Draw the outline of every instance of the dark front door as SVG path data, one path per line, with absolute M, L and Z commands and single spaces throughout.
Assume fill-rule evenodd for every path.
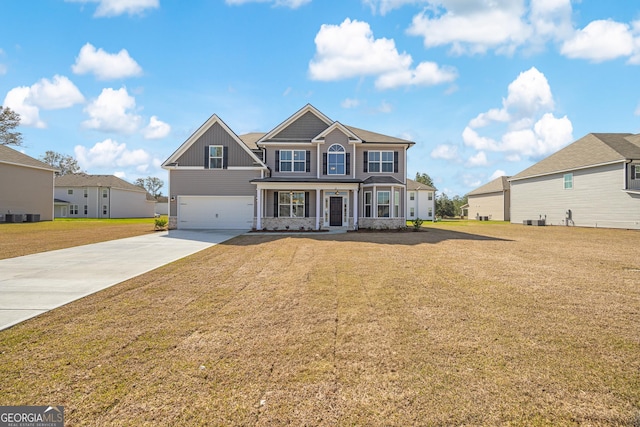
M 342 197 L 330 197 L 330 217 L 329 226 L 342 226 L 343 221 L 342 214 Z

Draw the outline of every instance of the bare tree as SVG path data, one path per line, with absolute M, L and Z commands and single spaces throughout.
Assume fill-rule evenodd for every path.
M 18 127 L 20 123 L 20 115 L 9 108 L 0 106 L 0 145 L 13 145 L 18 146 L 22 145 L 22 134 L 13 130 Z
M 63 175 L 77 173 L 82 171 L 76 159 L 69 155 L 65 155 L 52 151 L 46 151 L 45 155 L 40 157 L 40 160 L 59 170 L 58 175 Z
M 146 190 L 155 198 L 163 195 L 159 190 L 163 187 L 164 183 L 163 181 L 156 177 L 149 176 L 146 178 L 139 178 L 134 181 L 133 184 L 142 188 Z

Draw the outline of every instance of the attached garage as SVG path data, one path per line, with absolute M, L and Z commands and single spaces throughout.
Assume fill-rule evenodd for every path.
M 250 229 L 253 227 L 254 212 L 254 196 L 178 196 L 178 221 L 177 228 L 182 229 Z

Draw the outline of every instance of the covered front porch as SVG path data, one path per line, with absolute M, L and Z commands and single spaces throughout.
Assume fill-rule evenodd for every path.
M 340 227 L 351 230 L 358 228 L 358 205 L 360 181 L 351 179 L 335 181 L 318 180 L 314 181 L 286 181 L 282 179 L 269 178 L 252 181 L 257 186 L 256 195 L 256 218 L 255 222 L 256 230 L 316 230 L 336 228 Z

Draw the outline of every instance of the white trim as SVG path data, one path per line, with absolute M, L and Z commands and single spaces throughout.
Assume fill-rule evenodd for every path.
M 229 166 L 231 167 L 227 167 L 226 170 L 259 170 L 264 171 L 265 169 L 264 167 L 252 166 Z
M 232 138 L 242 148 L 253 158 L 256 163 L 266 168 L 266 164 L 260 160 L 238 136 L 238 135 L 229 128 L 224 121 L 223 121 L 215 114 L 214 114 L 202 125 L 160 166 L 164 169 L 169 169 L 173 167 L 168 164 L 176 162 L 178 158 L 182 156 L 200 137 L 216 123 L 218 123 Z
M 45 167 L 45 166 L 41 167 L 29 165 L 21 163 L 9 162 L 10 161 L 0 160 L 0 163 L 14 166 L 18 166 L 23 167 L 35 169 L 48 171 L 53 173 L 60 172 L 60 170 L 59 169 L 49 168 Z
M 362 141 L 359 137 L 340 122 L 337 121 L 332 124 L 326 129 L 310 141 L 313 143 L 325 144 L 326 140 L 324 139 L 328 134 L 332 132 L 336 129 L 340 130 L 348 139 L 348 144 L 362 143 Z
M 626 160 L 616 160 L 614 161 L 584 166 L 553 171 L 551 172 L 547 172 L 533 175 L 529 175 L 524 177 L 514 178 L 512 177 L 507 179 L 508 182 L 523 180 L 533 178 L 558 174 L 564 174 L 564 173 L 593 168 L 615 164 L 620 163 L 626 163 Z

